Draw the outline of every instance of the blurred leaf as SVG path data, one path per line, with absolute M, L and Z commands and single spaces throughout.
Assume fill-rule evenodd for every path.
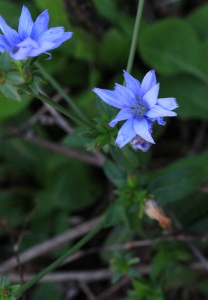
M 102 246 L 106 246 L 116 244 L 121 244 L 130 241 L 133 237 L 133 235 L 128 229 L 125 225 L 124 223 L 113 228 L 110 233 L 105 240 Z M 102 251 L 101 253 L 101 257 L 105 262 L 110 263 L 108 262 L 114 258 L 114 255 L 113 251 Z M 125 251 L 123 250 L 118 250 L 117 252 L 120 254 L 121 254 Z
M 61 294 L 56 283 L 39 283 L 41 284 L 37 285 L 31 296 L 31 300 L 35 300 L 46 299 L 60 300 L 62 299 Z
M 195 167 L 187 167 L 169 172 L 157 178 L 151 182 L 148 187 L 148 191 L 154 195 L 155 197 L 159 199 L 159 204 L 163 205 L 169 202 L 176 201 L 184 197 L 192 192 L 199 186 L 202 181 L 202 174 L 201 176 L 202 170 L 199 168 Z
M 96 9 L 100 15 L 112 21 L 113 22 L 115 22 L 119 13 L 117 7 L 116 1 L 108 0 L 101 0 L 103 1 L 97 0 L 93 0 L 94 6 L 95 4 Z
M 107 159 L 104 164 L 104 170 L 105 174 L 111 182 L 112 182 L 117 186 L 119 187 L 124 185 L 126 181 L 126 173 L 114 163 L 110 160 Z
M 101 98 L 96 95 L 96 101 L 98 108 L 101 113 L 105 113 L 109 118 L 113 118 L 116 115 L 117 109 L 116 109 L 113 107 L 104 102 Z
M 109 227 L 114 225 L 121 221 L 122 217 L 123 217 L 125 212 L 123 207 L 122 206 L 117 204 L 114 204 L 110 206 L 105 214 L 105 227 Z
M 182 20 L 170 18 L 157 22 L 143 31 L 139 39 L 138 44 L 141 56 L 147 64 L 154 68 L 158 71 L 164 74 L 176 74 L 183 71 L 192 70 L 193 64 L 197 61 L 199 53 L 199 43 L 196 37 L 193 29 L 187 23 Z
M 120 166 L 126 170 L 128 171 L 132 171 L 136 169 L 139 165 L 139 159 L 136 154 L 135 150 L 134 150 L 127 145 L 127 146 L 124 147 L 120 149 L 120 148 L 114 146 L 110 146 L 110 151 L 114 159 L 118 164 Z
M 194 10 L 188 15 L 186 19 L 189 24 L 195 29 L 200 39 L 203 41 L 208 39 L 208 21 L 207 17 L 208 13 L 208 4 L 203 4 L 205 5 L 201 5 L 198 9 Z
M 66 136 L 63 141 L 63 144 L 70 147 L 79 148 L 83 148 L 89 141 L 89 139 L 88 139 L 82 135 L 82 134 L 86 132 L 86 128 L 77 128 L 71 133 L 67 135 Z
M 2 70 L 8 72 L 11 68 L 11 58 L 8 52 L 6 51 L 2 52 L 4 53 L 0 53 L 0 70 Z
M 1 15 L 6 21 L 12 27 L 16 26 L 18 22 L 20 13 L 21 11 L 21 5 L 20 7 L 19 3 L 13 2 L 15 1 L 11 2 L 6 0 L 1 0 Z
M 74 160 L 59 157 L 56 161 L 51 161 L 51 165 L 48 170 L 49 174 L 46 183 L 46 189 L 39 193 L 40 198 L 42 203 L 46 206 L 50 204 L 54 209 L 59 209 L 65 211 L 76 211 L 84 208 L 95 202 L 98 198 L 101 193 L 101 188 L 97 179 L 96 186 L 91 177 L 92 176 L 90 170 L 88 166 L 77 161 L 72 161 Z
M 0 84 L 0 90 L 6 97 L 7 98 L 13 99 L 19 101 L 21 100 L 19 93 L 17 91 L 16 87 L 11 84 L 7 82 L 6 82 L 2 84 Z
M 1 121 L 18 113 L 26 107 L 27 107 L 31 100 L 31 98 L 27 97 L 23 97 L 21 102 L 17 102 L 11 99 L 6 97 L 5 95 L 1 94 L 0 99 L 0 121 Z
M 22 78 L 18 72 L 9 72 L 7 75 L 7 80 L 11 83 L 15 85 L 19 85 L 23 83 L 24 83 L 24 79 Z
M 100 46 L 100 63 L 113 69 L 124 68 L 126 67 L 126 63 L 128 56 L 129 51 L 130 43 L 126 37 L 126 35 L 119 31 L 115 29 L 110 29 L 104 36 Z
M 192 230 L 206 234 L 207 234 L 208 228 L 208 217 L 203 217 L 205 218 L 200 218 L 200 220 L 196 221 L 191 227 Z
M 208 120 L 208 89 L 203 83 L 191 76 L 186 74 L 181 75 L 164 77 L 161 77 L 160 84 L 161 82 L 161 90 L 160 97 L 164 97 L 171 96 L 176 97 L 177 103 L 178 101 L 179 107 L 176 111 L 182 119 L 194 118 L 198 118 Z

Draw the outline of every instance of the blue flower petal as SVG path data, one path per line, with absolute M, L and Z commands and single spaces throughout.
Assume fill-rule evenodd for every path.
M 133 128 L 134 117 L 128 119 L 121 128 L 118 133 L 118 135 L 115 142 L 119 145 L 120 149 L 122 147 L 132 140 L 136 135 L 136 134 Z
M 151 136 L 149 132 L 149 128 L 148 121 L 144 118 L 135 118 L 134 121 L 133 125 L 135 133 L 140 136 L 145 140 L 149 142 L 154 144 L 155 143 Z
M 119 100 L 120 101 L 127 107 L 133 107 L 137 104 L 137 100 L 136 100 L 135 96 L 131 90 L 126 87 L 123 86 L 119 84 L 116 84 L 115 87 L 115 91 Z
M 141 85 L 139 81 L 133 77 L 127 72 L 124 69 L 124 75 L 126 83 L 126 87 L 130 89 L 134 94 L 138 101 L 141 100 L 142 96 L 141 91 Z
M 23 40 L 30 36 L 33 26 L 33 21 L 31 17 L 31 15 L 27 7 L 23 6 L 21 14 L 19 21 L 18 32 L 21 39 Z
M 155 70 L 152 70 L 148 72 L 143 79 L 141 85 L 141 89 L 142 95 L 145 95 L 151 88 L 157 84 L 155 72 Z
M 39 40 L 38 39 L 42 34 L 48 30 L 49 17 L 48 10 L 46 10 L 40 14 L 37 18 L 33 25 L 32 32 L 30 37 L 35 40 Z
M 117 115 L 115 119 L 110 122 L 109 125 L 110 127 L 114 127 L 119 121 L 126 120 L 132 117 L 133 115 L 131 109 L 127 108 L 121 110 L 120 111 Z
M 43 34 L 38 40 L 39 43 L 43 45 L 45 43 L 51 43 L 51 47 L 45 50 L 51 50 L 58 47 L 65 41 L 71 38 L 73 33 L 71 32 L 64 32 L 64 28 L 62 27 L 54 27 L 56 28 L 51 28 L 44 33 Z
M 172 110 L 178 107 L 178 105 L 175 98 L 159 98 L 158 100 L 158 104 L 165 108 L 169 110 Z
M 5 50 L 9 50 L 10 46 L 8 42 L 4 36 L 0 34 L 0 52 L 4 52 Z
M 155 105 L 154 107 L 145 114 L 148 118 L 156 118 L 168 116 L 170 117 L 177 116 L 177 114 L 175 112 L 168 110 L 163 107 L 159 105 Z
M 1 16 L 0 17 L 0 28 L 8 42 L 11 44 L 15 44 L 20 42 L 20 39 L 18 33 L 13 29 L 9 26 L 7 24 Z
M 159 87 L 160 87 L 159 83 L 155 85 L 144 95 L 143 100 L 145 101 L 143 101 L 148 109 L 150 109 L 156 104 L 158 99 Z
M 119 101 L 115 92 L 116 91 L 112 91 L 104 89 L 94 88 L 93 91 L 94 92 L 105 102 L 110 105 L 115 107 L 118 108 L 123 109 L 121 108 L 126 108 L 126 107 L 123 103 Z

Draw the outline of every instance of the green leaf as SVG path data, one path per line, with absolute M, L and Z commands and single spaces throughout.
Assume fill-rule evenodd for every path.
M 182 198 L 191 193 L 199 186 L 202 181 L 203 176 L 201 168 L 193 167 L 188 167 L 169 172 L 157 178 L 151 182 L 148 187 L 148 191 L 152 194 L 159 199 L 159 203 L 163 205 L 169 202 L 180 200 Z
M 160 78 L 161 88 L 160 97 L 164 97 L 171 96 L 175 97 L 179 105 L 176 111 L 179 117 L 183 119 L 194 118 L 198 118 L 206 120 L 208 119 L 208 90 L 207 86 L 197 79 L 187 74 L 182 75 L 163 77 Z
M 195 167 L 188 167 L 169 172 L 157 178 L 150 183 L 148 187 L 148 191 L 154 195 L 155 197 L 159 199 L 159 203 L 163 205 L 169 202 L 176 201 L 182 198 L 191 193 L 201 184 L 202 180 L 202 169 Z
M 208 11 L 208 4 L 203 4 L 205 5 L 201 5 L 198 9 L 194 10 L 193 11 L 192 13 L 188 15 L 186 19 L 189 24 L 195 29 L 199 37 L 202 41 L 204 41 L 208 39 L 208 17 L 207 19 Z
M 116 2 L 111 0 L 101 0 L 103 1 L 97 0 L 93 0 L 93 2 L 99 14 L 108 19 L 112 21 L 113 23 L 116 20 L 118 15 L 119 15 L 117 7 Z
M 7 75 L 7 81 L 8 81 L 13 84 L 15 85 L 19 85 L 24 83 L 24 79 L 22 78 L 18 72 L 9 72 Z
M 31 296 L 31 300 L 49 299 L 57 300 L 61 300 L 61 294 L 59 291 L 56 283 L 39 283 L 41 284 L 37 285 Z
M 116 29 L 110 29 L 105 35 L 101 43 L 100 48 L 100 63 L 113 69 L 124 68 L 126 67 L 126 62 L 128 57 L 129 47 L 129 43 L 130 43 L 125 34 L 120 31 Z M 116 52 L 114 47 L 112 47 L 112 45 L 116 45 Z
M 32 83 L 28 84 L 29 88 L 37 95 L 38 95 L 38 89 L 35 83 L 34 82 L 30 82 Z
M 31 100 L 31 98 L 26 98 L 24 97 L 21 102 L 17 102 L 13 100 L 8 98 L 2 94 L 0 96 L 0 121 L 5 120 L 5 119 L 14 115 L 18 113 L 24 109 L 26 107 L 27 107 Z
M 126 170 L 129 171 L 134 171 L 139 165 L 139 159 L 137 155 L 136 156 L 136 151 L 131 148 L 128 145 L 124 147 L 120 149 L 120 148 L 114 146 L 110 146 L 110 151 L 114 159 L 118 164 L 120 166 Z
M 16 87 L 11 84 L 7 82 L 3 83 L 5 84 L 0 84 L 0 91 L 8 98 L 15 99 L 13 100 L 21 101 L 21 99 L 19 93 L 17 91 Z
M 96 101 L 98 108 L 101 113 L 105 113 L 109 118 L 111 118 L 115 117 L 117 111 L 118 110 L 104 102 L 101 98 L 96 95 Z
M 104 164 L 104 170 L 105 174 L 111 182 L 112 182 L 117 186 L 119 187 L 124 185 L 126 181 L 126 173 L 113 162 L 112 161 L 107 159 Z
M 123 207 L 122 206 L 117 204 L 114 204 L 110 206 L 104 216 L 105 220 L 105 227 L 109 227 L 114 225 L 121 221 L 121 220 L 123 217 L 125 212 Z
M 86 128 L 82 127 L 79 128 L 75 129 L 74 131 L 66 136 L 63 141 L 63 144 L 70 147 L 79 148 L 81 147 L 82 148 L 91 140 L 83 136 L 83 132 L 84 133 L 86 132 Z
M 158 71 L 164 74 L 176 74 L 180 72 L 189 70 L 193 68 L 193 64 L 197 61 L 199 53 L 199 43 L 191 26 L 182 20 L 170 18 L 158 22 L 149 27 L 143 31 L 138 42 L 139 50 L 142 57 L 147 64 L 154 68 Z
M 8 52 L 6 51 L 2 52 L 4 53 L 0 53 L 0 70 L 2 70 L 8 72 L 11 68 L 11 58 Z M 2 11 L 1 12 L 2 14 Z

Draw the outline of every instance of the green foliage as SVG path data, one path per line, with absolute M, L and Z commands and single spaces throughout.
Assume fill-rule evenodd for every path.
M 57 284 L 51 283 L 41 283 L 36 287 L 31 299 L 33 300 L 46 299 L 46 298 L 56 300 L 60 300 L 62 299 L 60 293 L 59 293 Z
M 15 300 L 17 299 L 16 296 L 12 295 L 15 293 L 19 297 L 21 295 L 18 295 L 18 290 L 20 287 L 20 285 L 10 285 L 10 281 L 9 278 L 5 278 L 1 279 L 0 277 L 0 300 Z
M 165 174 L 157 178 L 151 182 L 148 187 L 148 191 L 154 195 L 155 197 L 159 199 L 159 203 L 163 205 L 167 203 L 179 200 L 191 193 L 199 186 L 202 181 L 201 171 L 199 168 L 187 167 L 188 168 L 179 169 Z
M 154 24 L 148 28 L 144 31 L 142 33 L 139 39 L 139 47 L 141 55 L 144 60 L 147 64 L 152 66 L 160 72 L 164 74 L 171 75 L 176 74 L 183 71 L 188 71 L 194 67 L 194 63 L 197 61 L 199 52 L 199 45 L 194 31 L 187 23 L 182 20 L 176 19 L 165 19 Z
M 109 128 L 108 123 L 117 115 L 117 109 L 110 106 L 92 93 L 92 87 L 112 88 L 116 82 L 122 83 L 121 71 L 126 67 L 135 18 L 124 6 L 125 1 L 99 0 L 92 1 L 102 24 L 98 37 L 89 28 L 90 20 L 81 9 L 77 8 L 79 19 L 76 26 L 71 21 L 71 12 L 67 11 L 62 0 L 34 0 L 26 3 L 34 17 L 45 9 L 49 9 L 50 17 L 50 26 L 64 26 L 66 31 L 74 31 L 73 38 L 59 48 L 52 51 L 53 58 L 47 63 L 43 54 L 40 59 L 49 73 L 53 74 L 62 87 L 67 87 L 74 103 L 80 106 L 84 114 L 91 120 L 92 128 L 78 127 L 73 123 L 68 124 L 74 128 L 72 133 L 66 134 L 62 127 L 57 126 L 57 122 L 64 119 L 52 118 L 49 112 L 44 117 L 53 119 L 53 125 L 34 123 L 33 117 L 40 108 L 40 103 L 34 99 L 21 96 L 34 92 L 37 96 L 39 88 L 52 97 L 57 91 L 51 84 L 42 86 L 44 79 L 39 69 L 34 67 L 35 58 L 20 63 L 11 60 L 7 52 L 0 53 L 0 120 L 1 124 L 0 171 L 0 220 L 1 224 L 0 235 L 2 242 L 2 259 L 12 254 L 11 246 L 8 241 L 10 237 L 2 223 L 7 223 L 18 238 L 23 227 L 26 233 L 20 246 L 20 251 L 25 250 L 38 243 L 60 234 L 71 228 L 70 218 L 74 214 L 82 219 L 96 215 L 97 211 L 104 215 L 105 237 L 102 247 L 130 242 L 134 239 L 150 238 L 161 235 L 161 229 L 152 224 L 144 215 L 144 199 L 152 195 L 162 208 L 168 203 L 187 231 L 206 234 L 208 229 L 206 181 L 208 180 L 208 169 L 207 132 L 196 132 L 200 124 L 207 121 L 208 111 L 208 17 L 207 3 L 183 18 L 166 18 L 149 24 L 143 19 L 138 40 L 136 57 L 132 74 L 140 80 L 148 68 L 154 68 L 159 76 L 160 88 L 160 97 L 176 97 L 179 106 L 177 113 L 180 120 L 169 121 L 166 127 L 154 128 L 154 138 L 157 144 L 147 153 L 133 150 L 129 144 L 120 150 L 114 142 L 120 126 Z M 207 293 L 206 277 L 189 268 L 189 262 L 195 259 L 181 242 L 175 243 L 167 242 L 143 249 L 133 249 L 139 255 L 142 263 L 147 260 L 151 268 L 150 274 L 142 278 L 132 266 L 139 260 L 123 250 L 114 251 L 101 251 L 101 259 L 112 267 L 115 272 L 112 282 L 116 282 L 124 274 L 128 274 L 133 280 L 133 290 L 129 291 L 126 300 L 164 300 L 164 294 L 176 288 L 180 288 L 181 297 L 188 299 L 190 285 L 206 297 Z M 55 144 L 85 152 L 96 149 L 103 152 L 105 162 L 101 169 L 94 168 L 77 160 L 65 157 L 23 140 L 29 136 L 46 139 Z M 57 284 L 44 283 L 35 287 L 31 294 L 31 300 L 46 299 L 63 299 Z M 17 27 L 21 7 L 20 2 L 1 0 L 1 14 L 11 26 Z M 19 285 L 10 286 L 8 279 L 2 279 L 0 283 L 0 300 L 15 300 L 13 293 L 18 291 Z M 59 257 L 72 245 L 67 245 L 50 254 L 50 258 Z M 185 141 L 179 136 L 187 132 L 188 127 L 192 134 Z M 193 145 L 201 139 L 200 150 L 192 151 Z M 207 250 L 206 244 L 196 243 L 202 252 Z M 174 151 L 171 147 L 168 141 L 174 141 Z M 12 137 L 13 132 L 19 134 L 17 138 Z M 62 98 L 61 105 L 66 106 Z
M 158 300 L 164 300 L 164 297 L 160 287 L 156 286 L 150 284 L 145 280 L 138 281 L 134 280 L 133 283 L 134 290 L 129 291 L 129 294 L 126 300 L 153 300 L 151 299 Z
M 139 262 L 139 258 L 135 257 L 136 258 L 132 257 L 132 253 L 129 252 L 123 253 L 115 250 L 113 259 L 111 261 L 111 268 L 116 271 L 115 272 L 112 278 L 112 283 L 114 283 L 118 281 L 122 275 L 126 273 L 127 274 L 134 278 L 139 278 L 140 276 L 138 272 L 130 266 L 133 265 Z

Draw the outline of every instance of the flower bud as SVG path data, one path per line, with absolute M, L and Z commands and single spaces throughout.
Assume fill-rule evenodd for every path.
M 171 219 L 166 216 L 162 208 L 158 206 L 157 202 L 154 200 L 147 200 L 145 204 L 145 212 L 148 216 L 149 218 L 154 219 L 158 221 L 160 226 L 164 229 L 170 228 L 171 226 Z

